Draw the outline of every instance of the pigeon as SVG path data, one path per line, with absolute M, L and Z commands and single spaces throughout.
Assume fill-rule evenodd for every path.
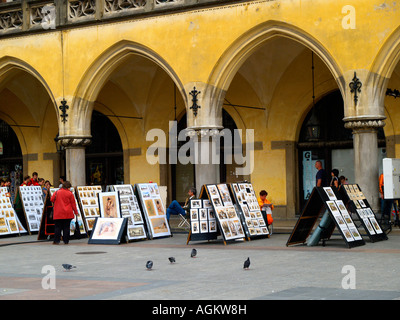
M 243 268 L 246 270 L 248 270 L 250 265 L 250 260 L 248 256 L 247 260 L 245 260 Z
M 193 248 L 191 252 L 191 257 L 194 258 L 195 258 L 197 254 L 197 250 Z
M 168 258 L 171 264 L 176 262 L 176 261 L 174 257 L 170 257 Z
M 72 270 L 70 269 L 75 268 L 77 267 L 70 264 L 62 264 L 62 267 L 67 271 Z
M 153 266 L 153 263 L 150 259 L 148 262 L 147 260 L 146 266 L 147 270 L 151 271 L 149 270 L 151 270 Z

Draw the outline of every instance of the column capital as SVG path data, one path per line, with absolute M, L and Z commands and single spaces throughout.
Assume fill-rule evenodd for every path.
M 58 138 L 58 144 L 66 148 L 84 148 L 91 144 L 92 140 L 92 136 L 62 136 Z
M 352 129 L 354 131 L 363 130 L 361 131 L 368 130 L 377 130 L 380 128 L 385 126 L 385 118 L 363 118 L 356 117 L 352 118 L 346 118 L 342 120 L 345 121 L 344 127 L 348 129 Z

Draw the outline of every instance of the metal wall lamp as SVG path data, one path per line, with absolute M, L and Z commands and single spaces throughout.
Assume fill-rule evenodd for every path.
M 354 76 L 352 80 L 354 81 L 350 82 L 349 86 L 351 90 L 349 91 L 352 93 L 354 93 L 354 101 L 357 106 L 358 98 L 358 94 L 356 93 L 361 93 L 361 89 L 362 85 L 361 81 L 357 78 L 356 73 L 357 72 L 354 72 Z
M 197 104 L 198 101 L 197 96 L 202 92 L 196 90 L 196 87 L 194 87 L 192 91 L 189 92 L 189 93 L 192 97 L 192 103 L 193 103 L 191 107 L 189 108 L 193 110 L 193 113 L 196 118 L 197 114 L 197 110 L 202 107 Z

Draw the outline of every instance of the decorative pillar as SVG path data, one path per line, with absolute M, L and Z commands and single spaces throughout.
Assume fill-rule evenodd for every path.
M 219 136 L 219 129 L 202 129 L 200 130 L 188 130 L 188 134 L 194 143 L 194 159 L 191 159 L 195 165 L 195 174 L 196 188 L 199 196 L 201 189 L 201 187 L 206 184 L 216 184 L 220 182 L 219 176 L 220 176 L 219 172 L 220 156 L 215 137 Z
M 345 122 L 345 127 L 353 131 L 354 156 L 355 182 L 359 184 L 370 205 L 374 211 L 377 211 L 379 207 L 379 194 L 378 190 L 379 180 L 378 145 L 377 130 L 385 125 L 383 119 L 361 119 L 357 120 L 354 120 Z
M 85 155 L 85 150 L 86 146 L 90 145 L 91 141 L 91 137 L 59 137 L 59 142 L 66 150 L 66 179 L 71 182 L 72 186 L 86 185 Z

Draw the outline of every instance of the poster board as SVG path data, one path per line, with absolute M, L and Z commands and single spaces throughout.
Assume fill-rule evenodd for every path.
M 248 237 L 252 238 L 261 237 L 269 237 L 269 233 L 266 222 L 261 212 L 259 204 L 253 188 L 252 184 L 248 182 L 243 182 L 239 183 L 232 183 L 230 186 L 236 202 L 237 206 L 241 213 L 241 217 L 243 222 L 244 229 Z
M 121 210 L 120 205 L 119 192 L 117 191 L 111 191 L 109 192 L 101 192 L 97 194 L 100 213 L 101 218 L 121 218 Z
M 90 237 L 87 244 L 118 244 L 126 242 L 126 226 L 127 218 L 107 218 L 99 217 L 95 219 L 95 220 Z
M 356 226 L 339 195 L 336 188 L 326 187 L 315 187 L 312 192 L 310 197 L 305 206 L 287 242 L 286 246 L 305 242 L 310 234 L 315 224 L 322 213 L 327 210 L 332 221 L 323 235 L 320 238 L 329 239 L 335 227 L 337 227 L 348 248 L 364 245 L 365 243 L 358 231 Z
M 135 189 L 139 200 L 139 204 L 141 208 L 146 221 L 148 234 L 151 239 L 159 237 L 171 236 L 171 232 L 166 216 L 166 209 L 161 198 L 160 192 L 156 183 L 140 183 L 135 185 Z
M 246 236 L 242 224 L 240 217 L 238 216 L 227 184 L 208 184 L 204 186 L 216 217 L 218 225 L 223 236 L 225 245 L 227 240 L 244 239 Z
M 375 215 L 366 198 L 360 188 L 358 184 L 349 184 L 343 185 L 340 189 L 341 195 L 350 212 L 358 216 L 358 217 L 368 236 L 372 242 L 387 240 L 388 238 L 382 227 L 380 225 Z
M 1 187 L 0 190 L 0 236 L 10 235 L 23 233 L 27 231 L 22 227 L 22 226 L 14 209 L 12 205 L 10 194 L 7 189 L 7 187 Z
M 147 235 L 144 224 L 144 219 L 142 215 L 136 195 L 134 193 L 132 185 L 112 185 L 110 190 L 118 191 L 120 200 L 121 208 L 121 217 L 127 218 L 127 235 L 129 240 L 143 239 L 147 238 Z
M 382 161 L 383 165 L 384 187 L 384 199 L 400 199 L 400 159 L 388 158 L 384 158 Z
M 79 200 L 81 207 L 86 229 L 88 233 L 92 231 L 96 217 L 100 217 L 100 212 L 97 194 L 102 191 L 101 186 L 79 186 L 76 188 L 77 192 L 77 197 Z
M 191 199 L 189 202 L 190 229 L 187 240 L 187 245 L 191 241 L 212 240 L 216 240 L 218 237 L 218 231 L 216 218 L 214 210 L 205 190 L 205 186 L 203 185 L 201 190 L 199 199 Z
M 15 199 L 16 201 L 20 201 L 25 218 L 26 222 L 26 227 L 29 233 L 38 232 L 40 228 L 41 220 L 44 208 L 44 203 L 42 195 L 42 190 L 40 186 L 20 186 L 18 189 L 18 195 Z

